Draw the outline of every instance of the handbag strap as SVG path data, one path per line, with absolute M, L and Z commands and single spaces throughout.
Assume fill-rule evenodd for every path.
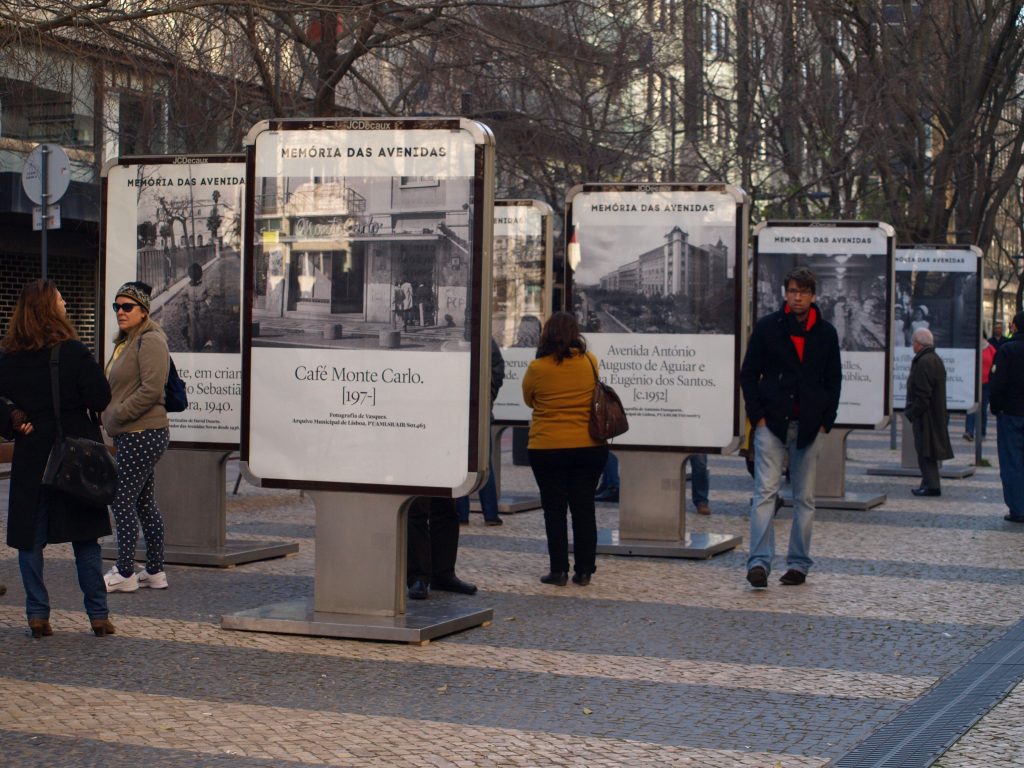
M 57 440 L 63 439 L 63 432 L 61 420 L 60 401 L 59 374 L 59 362 L 60 342 L 51 348 L 49 360 L 52 400 L 55 418 Z
M 587 359 L 591 366 L 594 374 L 595 381 L 595 385 L 599 384 L 600 381 L 597 369 L 593 361 L 589 355 L 584 351 L 583 356 Z

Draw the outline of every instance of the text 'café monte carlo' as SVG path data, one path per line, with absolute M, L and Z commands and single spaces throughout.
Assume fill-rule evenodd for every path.
M 255 318 L 344 319 L 349 323 L 392 324 L 397 292 L 407 285 L 416 291 L 417 303 L 426 297 L 432 312 L 424 324 L 464 328 L 468 286 L 471 282 L 470 213 L 468 202 L 471 198 L 470 179 L 398 176 L 379 178 L 263 178 L 254 198 L 255 235 L 262 246 L 256 264 Z

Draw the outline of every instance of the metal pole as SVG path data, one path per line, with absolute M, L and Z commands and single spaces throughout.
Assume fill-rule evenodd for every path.
M 48 159 L 49 149 L 47 145 L 43 144 L 41 148 L 41 197 L 42 217 L 41 240 L 41 275 L 44 280 L 47 278 L 47 236 L 48 224 L 47 220 L 49 192 L 48 189 Z

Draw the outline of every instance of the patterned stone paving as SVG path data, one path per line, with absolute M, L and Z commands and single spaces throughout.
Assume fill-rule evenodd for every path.
M 886 433 L 850 435 L 847 465 L 848 491 L 888 493 L 885 505 L 869 512 L 820 510 L 812 550 L 817 563 L 804 587 L 751 592 L 744 580 L 745 546 L 707 561 L 602 556 L 591 587 L 547 587 L 536 580 L 547 567 L 541 512 L 506 515 L 503 528 L 484 527 L 478 515 L 463 529 L 458 572 L 481 586 L 478 596 L 434 595 L 430 599 L 493 607 L 494 623 L 419 646 L 224 631 L 218 627 L 223 614 L 311 594 L 315 551 L 313 506 L 300 492 L 242 487 L 227 503 L 230 538 L 294 540 L 301 546 L 294 556 L 222 570 L 169 566 L 170 590 L 110 596 L 117 636 L 99 639 L 89 635 L 67 545 L 46 550 L 55 636 L 33 641 L 26 631 L 15 551 L 0 550 L 0 580 L 9 586 L 0 608 L 0 764 L 27 766 L 640 766 L 742 766 L 780 768 L 823 766 L 845 753 L 1021 619 L 1024 531 L 1004 522 L 997 470 L 983 467 L 972 478 L 944 481 L 943 498 L 920 500 L 908 494 L 916 480 L 865 475 L 865 468 L 899 461 Z M 994 708 L 939 760 L 943 768 L 1022 765 L 1024 728 L 1015 716 L 1024 702 L 1019 688 Z M 746 534 L 750 482 L 741 458 L 711 456 L 713 516 L 686 515 L 693 531 Z M 529 469 L 514 466 L 505 455 L 504 487 L 528 493 L 535 488 Z M 598 509 L 602 527 L 616 526 L 617 507 L 605 504 Z M 777 521 L 779 542 L 788 535 L 789 518 L 784 510 Z M 970 460 L 974 446 L 958 443 L 959 462 Z

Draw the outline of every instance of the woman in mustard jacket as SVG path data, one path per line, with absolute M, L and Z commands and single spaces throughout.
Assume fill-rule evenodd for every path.
M 566 512 L 571 511 L 575 562 L 573 582 L 581 586 L 588 585 L 595 570 L 597 532 L 595 515 L 594 492 L 608 455 L 607 443 L 592 439 L 588 429 L 591 401 L 597 375 L 598 361 L 587 349 L 575 316 L 567 312 L 555 312 L 543 327 L 535 361 L 531 362 L 522 382 L 524 401 L 533 410 L 528 443 L 530 463 L 541 494 L 551 571 L 540 579 L 543 583 L 564 586 L 568 580 L 569 563 Z

